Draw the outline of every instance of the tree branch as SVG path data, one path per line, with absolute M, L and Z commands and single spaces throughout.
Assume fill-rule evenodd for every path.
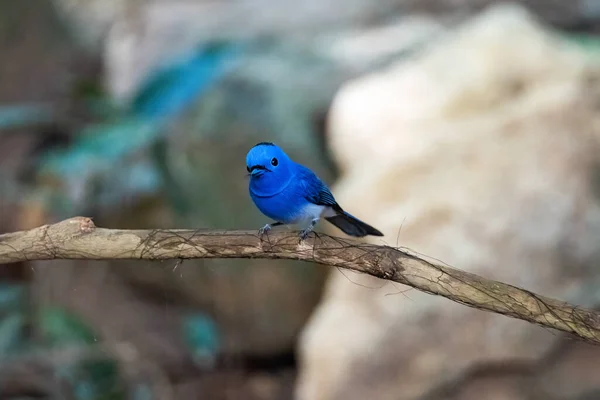
M 300 243 L 297 235 L 283 232 L 266 234 L 261 240 L 255 231 L 163 230 L 116 230 L 97 228 L 90 218 L 76 217 L 51 225 L 45 225 L 31 230 L 0 235 L 0 264 L 37 260 L 70 259 L 104 260 L 109 259 L 140 259 L 153 260 L 207 258 L 254 258 L 302 260 L 351 270 L 407 285 L 428 293 L 441 296 L 468 306 L 505 315 L 572 334 L 589 342 L 600 344 L 600 312 L 581 308 L 507 284 L 491 280 L 446 266 L 433 263 L 397 248 L 362 243 L 355 240 L 338 238 L 323 234 Z

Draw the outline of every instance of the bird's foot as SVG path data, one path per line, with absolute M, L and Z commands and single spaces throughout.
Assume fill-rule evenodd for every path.
M 268 233 L 271 229 L 272 228 L 271 224 L 265 224 L 265 226 L 264 226 L 258 230 L 258 234 L 261 238 L 265 233 Z
M 301 231 L 299 236 L 300 238 L 300 242 L 301 242 L 307 239 L 310 233 L 314 231 L 313 230 L 318 220 L 319 219 L 314 219 L 310 222 L 312 223 L 305 229 Z M 315 235 L 316 237 L 316 232 Z
M 283 225 L 283 223 L 281 222 L 275 221 L 277 222 L 272 222 L 271 224 L 267 224 L 258 230 L 258 234 L 260 238 L 266 233 L 268 233 L 273 227 Z
M 309 235 L 312 231 L 312 229 L 308 229 L 308 228 L 301 231 L 299 237 L 300 237 L 300 241 L 303 241 L 307 239 Z

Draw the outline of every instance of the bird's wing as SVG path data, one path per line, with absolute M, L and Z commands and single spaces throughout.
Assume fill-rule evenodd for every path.
M 304 197 L 310 202 L 317 205 L 330 206 L 336 211 L 343 212 L 329 189 L 311 170 L 301 165 L 298 165 L 300 178 L 303 187 Z

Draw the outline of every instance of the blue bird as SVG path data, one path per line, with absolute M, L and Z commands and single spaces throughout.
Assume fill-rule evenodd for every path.
M 258 231 L 261 236 L 275 226 L 291 224 L 303 224 L 307 227 L 299 234 L 302 240 L 306 239 L 318 221 L 322 217 L 349 235 L 357 237 L 363 237 L 367 235 L 384 236 L 380 231 L 354 217 L 343 210 L 337 202 L 327 186 L 308 168 L 295 162 L 280 148 L 273 143 L 263 142 L 254 146 L 248 153 L 246 157 L 246 167 L 250 175 L 249 190 L 250 196 L 257 207 L 263 214 L 276 221 L 271 224 L 267 224 Z

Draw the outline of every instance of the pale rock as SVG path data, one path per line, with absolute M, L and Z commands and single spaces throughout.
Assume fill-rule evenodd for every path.
M 104 39 L 114 23 L 117 20 L 133 8 L 145 3 L 145 0 L 51 0 L 55 9 L 62 18 L 73 28 L 76 33 L 74 36 L 80 43 L 86 46 L 88 51 L 91 49 L 98 51 L 103 47 Z
M 439 259 L 455 267 L 526 288 L 545 295 L 564 299 L 585 281 L 594 277 L 595 261 L 600 252 L 600 203 L 597 190 L 598 181 L 600 118 L 597 105 L 600 92 L 600 71 L 598 62 L 543 27 L 521 7 L 504 5 L 490 8 L 439 43 L 413 59 L 349 83 L 340 90 L 332 106 L 329 123 L 331 147 L 343 174 L 333 191 L 344 208 L 383 231 L 386 237 L 368 239 L 373 243 L 398 244 Z M 467 370 L 486 363 L 536 360 L 561 336 L 518 320 L 477 310 L 367 276 L 333 270 L 323 300 L 302 335 L 299 347 L 300 369 L 296 396 L 298 400 L 414 399 L 460 377 Z M 483 391 L 484 398 L 497 398 Z M 600 356 L 594 364 L 600 369 Z

